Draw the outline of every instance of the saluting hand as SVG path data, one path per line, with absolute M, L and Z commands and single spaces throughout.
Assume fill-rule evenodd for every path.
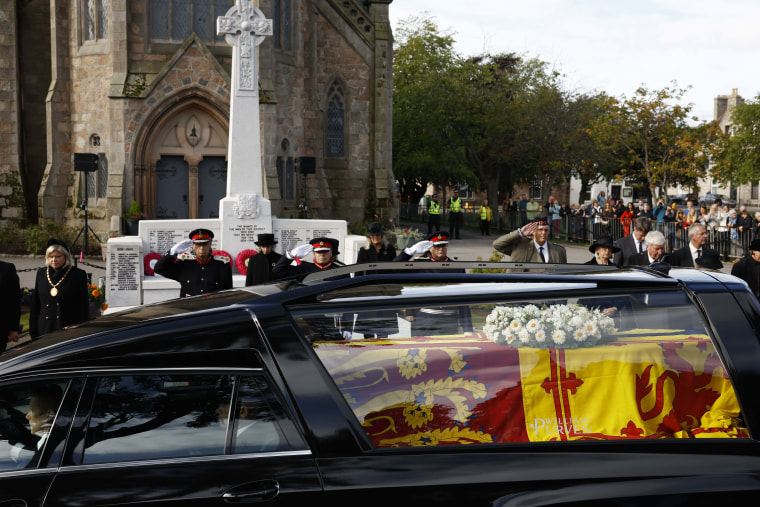
M 313 245 L 309 244 L 306 244 L 298 246 L 291 251 L 291 256 L 294 258 L 301 258 L 307 255 L 313 251 Z
M 534 231 L 538 228 L 538 224 L 534 222 L 530 222 L 521 228 L 520 231 L 523 236 L 528 236 L 533 235 Z
M 174 245 L 170 250 L 170 254 L 173 255 L 187 251 L 191 249 L 194 241 L 190 239 L 186 239 Z
M 424 240 L 415 244 L 410 247 L 405 248 L 404 251 L 407 255 L 414 255 L 423 254 L 432 248 L 433 242 L 428 240 Z

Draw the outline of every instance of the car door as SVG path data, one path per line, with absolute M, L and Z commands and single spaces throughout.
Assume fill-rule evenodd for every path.
M 302 504 L 322 489 L 313 457 L 283 389 L 270 360 L 263 360 L 256 330 L 248 313 L 242 312 L 243 319 L 233 325 L 230 314 L 181 324 L 186 328 L 176 336 L 164 333 L 145 343 L 124 341 L 140 355 L 137 361 L 126 351 L 119 358 L 118 349 L 108 354 L 109 367 L 89 367 L 81 401 L 77 407 L 60 468 L 46 497 L 45 505 L 113 505 L 127 502 L 131 505 L 217 505 L 264 502 L 279 505 Z M 197 350 L 198 344 L 208 342 L 209 350 Z
M 61 458 L 65 440 L 83 384 L 83 379 L 66 376 L 43 376 L 32 374 L 3 382 L 0 386 L 0 506 L 42 506 L 46 494 L 55 477 Z
M 118 504 L 129 498 L 131 504 L 208 505 L 270 501 L 278 506 L 302 503 L 306 494 L 321 491 L 311 454 L 272 387 L 272 383 L 261 369 L 201 370 L 167 368 L 159 370 L 111 370 L 89 375 L 83 400 L 77 412 L 62 466 L 50 489 L 45 505 L 105 505 Z

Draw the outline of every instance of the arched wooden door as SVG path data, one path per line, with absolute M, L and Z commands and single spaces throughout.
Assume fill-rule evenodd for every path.
M 147 141 L 146 161 L 141 165 L 146 168 L 137 184 L 138 200 L 146 204 L 146 212 L 153 219 L 219 218 L 219 202 L 226 194 L 227 161 L 227 128 L 218 116 L 208 111 L 194 101 L 182 107 L 176 108 L 155 123 L 152 133 Z

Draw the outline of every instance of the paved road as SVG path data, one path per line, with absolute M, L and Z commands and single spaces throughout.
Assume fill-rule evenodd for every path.
M 450 257 L 454 257 L 460 260 L 488 260 L 493 253 L 492 243 L 499 235 L 482 236 L 479 232 L 464 230 L 460 232 L 463 239 L 450 241 L 448 251 Z M 33 288 L 35 279 L 36 269 L 44 265 L 44 256 L 20 256 L 0 255 L 0 259 L 15 264 L 17 269 L 22 287 Z M 578 245 L 570 243 L 562 243 L 567 252 L 568 263 L 583 263 L 593 258 L 586 245 Z M 99 258 L 86 258 L 83 263 L 78 263 L 79 267 L 92 274 L 93 283 L 97 284 L 98 278 L 106 276 L 105 267 L 106 263 Z M 723 272 L 730 273 L 732 263 L 724 263 Z M 418 228 L 420 224 L 410 224 L 401 225 Z

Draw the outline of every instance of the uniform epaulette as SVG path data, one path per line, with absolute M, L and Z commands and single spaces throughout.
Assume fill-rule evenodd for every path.
M 223 255 L 215 255 L 214 258 L 216 260 L 221 261 L 225 263 L 227 263 L 231 262 L 231 261 L 230 257 Z
M 195 260 L 196 258 L 195 253 L 183 252 L 178 254 L 177 254 L 176 258 L 178 259 L 176 260 Z

